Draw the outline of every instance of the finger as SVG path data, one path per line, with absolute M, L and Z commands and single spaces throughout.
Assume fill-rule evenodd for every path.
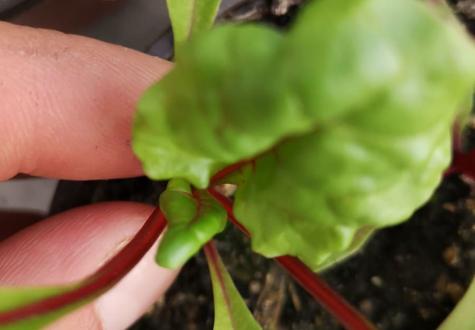
M 73 179 L 91 179 L 133 176 L 141 173 L 140 165 L 130 149 L 131 126 L 135 105 L 142 92 L 154 81 L 163 76 L 171 67 L 168 62 L 125 48 L 82 37 L 63 34 L 58 32 L 21 27 L 0 22 L 0 112 L 2 116 L 0 123 L 0 180 L 9 178 L 20 172 L 33 175 Z
M 152 211 L 150 207 L 145 205 L 125 202 L 99 204 L 72 210 L 47 219 L 28 228 L 0 243 L 0 286 L 11 285 L 55 285 L 79 280 L 94 272 L 107 260 L 118 252 L 134 235 Z M 74 313 L 67 316 L 54 325 L 51 329 L 124 329 L 144 313 L 165 291 L 176 276 L 176 272 L 158 267 L 154 261 L 153 247 L 145 257 L 118 285 L 91 304 Z

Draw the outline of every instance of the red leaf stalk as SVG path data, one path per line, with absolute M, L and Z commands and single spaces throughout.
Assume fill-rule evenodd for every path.
M 244 166 L 248 164 L 254 162 L 251 160 L 244 160 L 246 161 L 241 161 L 226 167 L 221 170 L 214 175 L 211 180 L 211 185 L 216 185 L 220 181 L 225 178 L 229 175 L 239 170 Z
M 443 174 L 447 175 L 455 173 L 460 174 L 467 175 L 465 176 L 472 178 L 470 179 L 475 179 L 475 149 L 467 153 L 464 153 L 454 148 L 452 163 L 448 170 Z
M 346 329 L 353 330 L 366 330 L 375 329 L 377 328 L 373 325 L 338 294 L 333 290 L 319 277 L 297 258 L 290 256 L 282 256 L 274 258 L 282 267 L 286 269 L 297 282 L 335 317 L 337 318 Z

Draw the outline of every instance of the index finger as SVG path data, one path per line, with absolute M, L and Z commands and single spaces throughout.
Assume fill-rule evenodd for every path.
M 141 174 L 141 166 L 130 149 L 131 126 L 135 105 L 140 95 L 151 83 L 165 75 L 172 65 L 168 62 L 125 48 L 82 37 L 63 34 L 58 32 L 20 27 L 5 23 L 0 24 L 0 180 L 7 179 L 19 173 L 42 176 L 71 179 L 93 179 L 135 176 Z

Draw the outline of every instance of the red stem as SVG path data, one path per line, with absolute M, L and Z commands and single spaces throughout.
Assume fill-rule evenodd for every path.
M 238 221 L 234 215 L 233 211 L 233 207 L 232 203 L 228 198 L 212 188 L 211 188 L 207 191 L 224 207 L 227 212 L 229 220 L 242 232 L 247 236 L 250 236 L 250 232 Z
M 445 171 L 444 175 L 448 175 L 454 173 L 466 175 L 472 179 L 475 179 L 475 149 L 467 153 L 464 153 L 454 148 L 453 153 L 453 157 L 451 166 Z
M 99 295 L 114 285 L 132 269 L 137 264 L 158 238 L 166 226 L 166 220 L 162 212 L 157 208 L 151 215 L 134 237 L 121 251 L 92 275 L 85 279 L 80 286 L 69 291 L 5 312 L 0 312 L 0 326 L 2 326 L 28 318 L 52 312 L 64 307 L 91 299 Z
M 333 290 L 319 277 L 297 258 L 290 256 L 281 256 L 274 259 L 289 272 L 294 279 L 310 294 L 319 302 L 335 317 L 339 320 L 346 329 L 357 330 L 365 330 L 376 329 L 376 327 L 372 324 L 338 294 Z
M 372 330 L 377 328 L 371 323 L 348 303 L 339 294 L 334 291 L 316 274 L 311 271 L 308 267 L 295 257 L 289 256 L 281 256 L 274 259 L 291 274 L 290 275 L 328 311 L 348 330 Z M 226 209 L 230 221 L 234 224 L 244 233 L 249 236 L 249 232 L 234 216 L 232 203 L 229 199 L 213 189 L 208 189 L 209 193 Z
M 471 179 L 475 179 L 475 150 L 471 150 L 467 152 L 464 152 L 462 146 L 462 136 L 461 129 L 459 123 L 455 123 L 452 132 L 452 161 L 450 167 L 444 172 L 444 176 L 456 173 L 457 174 L 462 174 L 471 178 Z
M 231 165 L 224 168 L 218 172 L 212 177 L 211 182 L 210 181 L 211 186 L 216 185 L 220 181 L 229 175 L 239 170 L 244 166 L 252 162 L 253 161 L 244 160 L 246 161 L 241 161 Z

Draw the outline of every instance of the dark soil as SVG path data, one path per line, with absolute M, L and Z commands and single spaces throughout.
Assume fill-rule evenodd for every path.
M 430 330 L 435 329 L 454 307 L 464 293 L 475 273 L 475 185 L 456 176 L 446 177 L 431 200 L 414 214 L 407 223 L 377 232 L 359 253 L 322 274 L 328 283 L 377 325 L 378 329 L 407 329 Z M 217 238 L 219 250 L 238 287 L 254 314 L 266 329 L 341 329 L 336 321 L 299 287 L 274 263 L 250 252 L 248 239 L 229 225 L 227 230 Z M 151 309 L 150 313 L 137 322 L 131 329 L 211 329 L 213 322 L 213 309 L 211 288 L 205 258 L 200 254 L 188 263 L 167 295 Z M 62 182 L 59 186 L 52 212 L 57 212 L 81 205 L 108 200 L 133 200 L 154 203 L 165 185 L 142 179 L 118 180 L 80 183 Z M 292 5 L 286 15 L 274 16 L 270 1 L 249 1 L 262 5 L 261 12 L 257 17 L 273 24 L 286 25 L 291 21 L 298 9 Z M 229 11 L 227 18 L 243 19 L 249 16 L 238 16 Z M 460 12 L 466 22 L 470 19 L 466 13 Z M 244 9 L 234 8 L 235 12 L 241 15 Z

